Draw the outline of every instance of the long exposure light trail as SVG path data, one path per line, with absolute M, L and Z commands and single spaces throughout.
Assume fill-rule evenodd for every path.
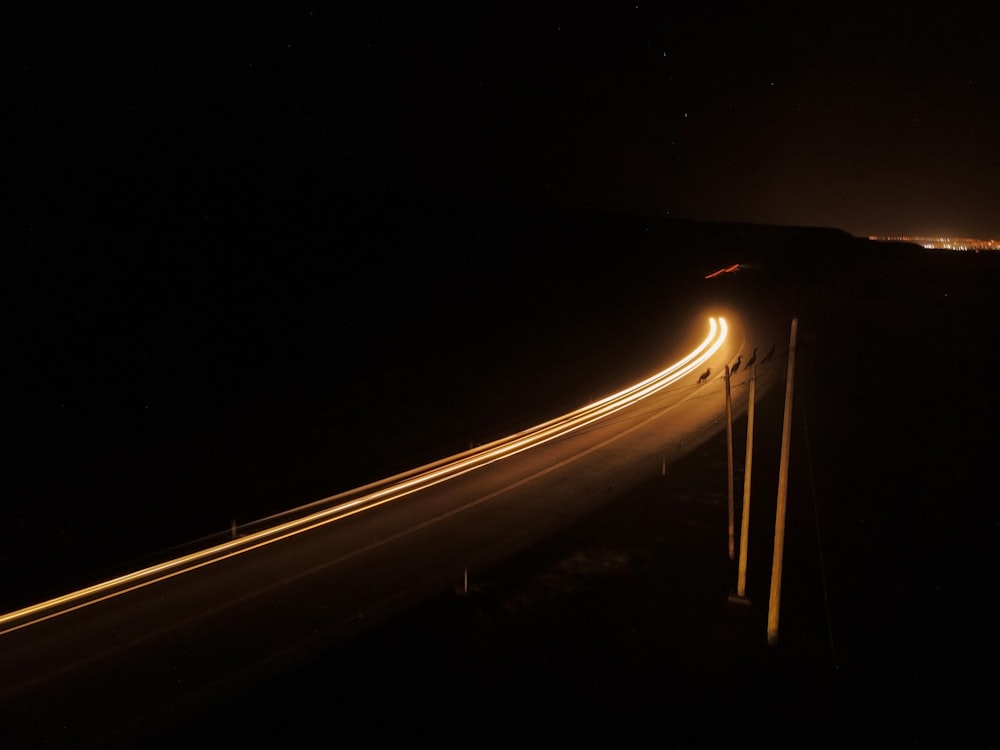
M 724 318 L 709 318 L 709 333 L 694 350 L 669 367 L 625 389 L 559 417 L 510 436 L 367 487 L 380 487 L 355 498 L 292 520 L 279 523 L 251 534 L 53 598 L 0 616 L 1 635 L 203 567 L 403 498 L 425 489 L 575 432 L 628 408 L 690 375 L 719 351 L 729 333 Z M 328 503 L 345 494 L 312 503 L 307 507 Z

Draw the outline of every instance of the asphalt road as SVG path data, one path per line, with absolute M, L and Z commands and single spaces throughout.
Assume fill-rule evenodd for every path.
M 234 685 L 250 683 L 376 624 L 431 596 L 464 586 L 466 570 L 472 581 L 482 571 L 654 475 L 725 429 L 724 365 L 748 359 L 754 347 L 783 339 L 782 331 L 763 330 L 727 312 L 728 336 L 717 353 L 673 384 L 606 417 L 531 448 L 413 490 L 362 512 L 340 512 L 306 524 L 292 516 L 277 520 L 307 529 L 261 545 L 262 532 L 165 575 L 151 575 L 4 621 L 0 641 L 5 747 L 97 744 L 130 738 L 225 696 Z M 758 370 L 759 397 L 782 379 L 784 369 L 778 361 Z M 746 373 L 733 378 L 735 414 L 745 411 Z M 375 486 L 380 498 L 394 498 L 393 488 L 411 481 L 417 472 Z M 331 498 L 325 505 L 342 507 L 346 499 L 371 497 L 373 487 Z M 691 341 L 705 333 L 707 316 L 693 313 Z M 474 448 L 454 461 L 481 455 L 489 446 Z M 686 352 L 665 352 L 664 363 L 673 363 Z M 703 384 L 698 377 L 708 366 L 713 375 Z M 317 506 L 296 515 L 316 518 Z

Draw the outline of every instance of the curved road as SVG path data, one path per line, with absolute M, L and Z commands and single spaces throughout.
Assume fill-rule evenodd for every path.
M 419 600 L 460 587 L 466 567 L 472 575 L 648 477 L 725 428 L 724 366 L 748 357 L 753 348 L 780 338 L 770 331 L 755 331 L 731 312 L 698 318 L 691 327 L 697 346 L 666 359 L 676 363 L 625 390 L 532 429 L 424 467 L 262 521 L 238 539 L 0 617 L 0 701 L 5 745 L 80 744 L 99 738 L 122 737 L 209 701 L 235 684 L 301 659 Z M 783 377 L 780 362 L 758 370 L 758 398 Z M 746 372 L 733 378 L 735 413 L 746 410 Z M 709 367 L 712 373 L 705 383 L 698 378 Z

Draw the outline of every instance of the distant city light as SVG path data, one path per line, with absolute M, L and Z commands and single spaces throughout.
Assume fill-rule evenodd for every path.
M 868 239 L 873 241 L 892 242 L 905 242 L 918 244 L 927 249 L 940 249 L 958 251 L 1000 250 L 1000 240 L 986 239 L 939 237 L 901 236 L 887 236 L 871 235 Z

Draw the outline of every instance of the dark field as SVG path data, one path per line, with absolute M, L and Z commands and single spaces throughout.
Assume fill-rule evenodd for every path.
M 317 265 L 297 271 L 298 293 L 262 307 L 268 269 L 243 273 L 258 286 L 227 293 L 244 304 L 236 324 L 226 315 L 200 320 L 191 307 L 166 306 L 186 319 L 148 312 L 152 332 L 166 337 L 136 373 L 141 378 L 169 364 L 182 395 L 170 396 L 155 430 L 122 405 L 90 441 L 86 418 L 69 421 L 59 439 L 88 445 L 55 451 L 59 470 L 51 470 L 41 446 L 18 476 L 27 487 L 5 526 L 5 573 L 10 604 L 71 581 L 63 562 L 83 578 L 228 524 L 230 515 L 253 518 L 428 460 L 572 407 L 656 365 L 647 317 L 686 322 L 691 307 L 719 301 L 785 322 L 800 319 L 779 644 L 768 648 L 765 637 L 783 394 L 773 390 L 758 404 L 747 607 L 727 602 L 737 576 L 726 552 L 725 434 L 534 550 L 496 569 L 470 572 L 473 591 L 427 604 L 295 665 L 272 668 L 269 679 L 224 696 L 155 731 L 165 748 L 204 738 L 296 747 L 335 743 L 362 731 L 372 740 L 459 746 L 564 746 L 598 739 L 667 747 L 715 746 L 745 740 L 797 747 L 993 744 L 996 649 L 991 617 L 999 528 L 994 471 L 1000 456 L 993 430 L 998 407 L 990 356 L 998 339 L 990 323 L 1000 258 L 871 245 L 832 231 L 604 220 L 600 227 L 526 224 L 449 239 L 451 251 L 393 262 L 387 286 L 325 297 Z M 93 376 L 100 381 L 138 357 L 132 327 L 117 347 L 95 335 L 115 361 Z M 615 241 L 623 248 L 615 263 L 595 268 L 588 250 Z M 711 284 L 703 274 L 736 261 L 758 267 Z M 220 340 L 231 346 L 207 371 L 213 382 L 178 376 L 215 359 Z M 82 403 L 92 390 L 45 375 Z M 465 243 L 492 241 L 494 254 L 469 258 Z M 746 420 L 736 423 L 736 469 L 742 468 Z M 35 387 L 43 419 L 59 419 L 40 386 Z M 229 268 L 217 259 L 206 273 L 221 285 Z M 339 321 L 333 329 L 309 325 L 323 310 Z M 29 543 L 44 518 L 50 519 L 44 545 Z M 108 529 L 90 520 L 123 512 Z M 183 268 L 173 269 L 182 291 L 191 289 Z M 77 406 L 83 417 L 101 414 L 95 406 Z M 105 472 L 81 471 L 97 458 Z M 48 431 L 29 432 L 38 447 Z

